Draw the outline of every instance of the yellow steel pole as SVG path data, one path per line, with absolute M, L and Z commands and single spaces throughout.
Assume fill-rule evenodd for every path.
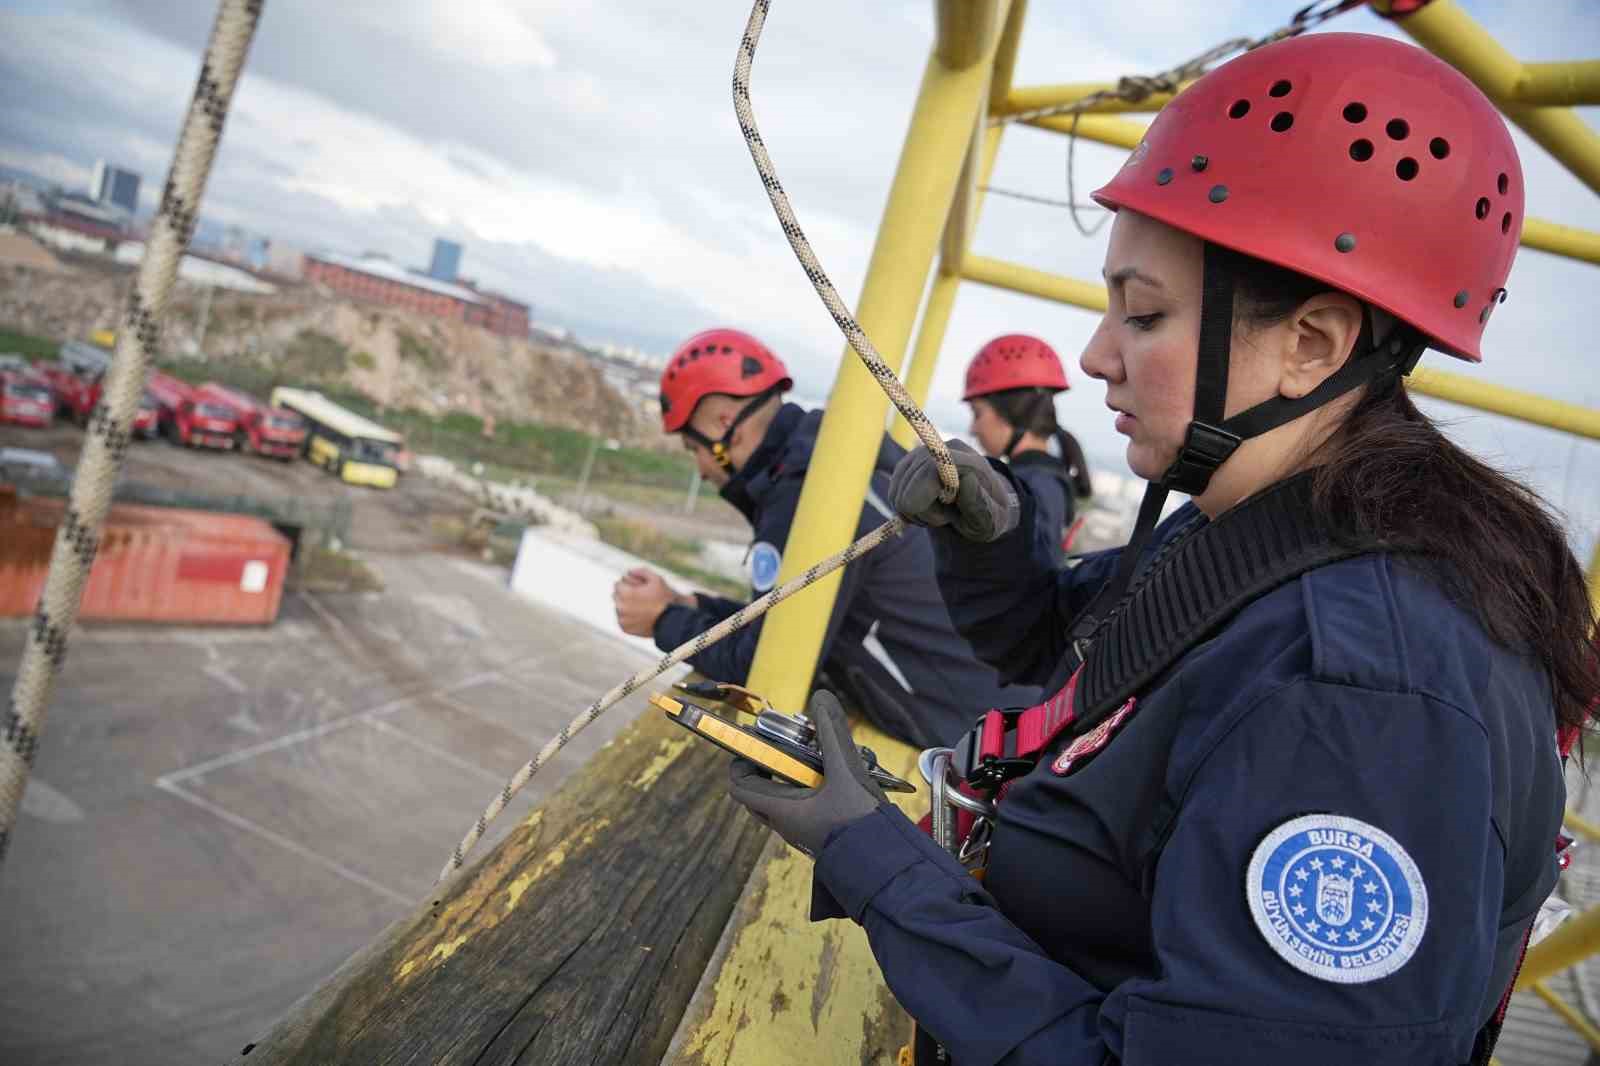
M 1104 285 L 1079 280 L 987 257 L 968 255 L 963 262 L 962 276 L 967 280 L 1072 305 L 1103 313 L 1107 307 L 1107 295 Z
M 1526 247 L 1600 265 L 1600 233 L 1530 217 L 1525 219 L 1521 235 L 1521 244 Z
M 1600 615 L 1600 538 L 1597 538 L 1587 573 L 1588 587 L 1591 601 L 1597 615 Z M 1599 839 L 1600 834 L 1594 834 Z
M 1542 940 L 1529 948 L 1515 986 L 1520 990 L 1563 970 L 1594 953 L 1600 946 L 1600 906 L 1593 906 L 1560 925 Z
M 1525 67 L 1452 0 L 1434 0 L 1419 9 L 1395 20 L 1396 24 L 1422 45 L 1460 70 L 1491 98 L 1507 116 L 1593 190 L 1600 193 L 1600 136 L 1569 108 L 1533 106 L 1519 101 L 1518 88 L 1525 76 Z
M 1600 1050 L 1600 1031 L 1581 1012 L 1574 1008 L 1559 996 L 1542 980 L 1532 983 L 1532 991 L 1536 994 L 1595 1050 Z
M 1008 5 L 1007 0 L 941 0 L 937 8 L 938 36 L 927 65 L 855 313 L 888 365 L 897 367 L 902 359 L 975 123 L 986 104 L 997 32 Z M 823 419 L 779 575 L 781 582 L 846 545 L 855 531 L 872 466 L 883 435 L 888 400 L 851 350 L 846 349 Z M 804 706 L 841 576 L 838 571 L 773 610 L 766 618 L 748 683 L 779 707 L 797 710 Z M 968 59 L 964 67 L 951 66 L 949 59 Z
M 1098 92 L 1116 90 L 1114 83 L 1071 83 L 1067 84 L 1032 86 L 1013 89 L 991 113 L 997 116 L 1012 115 L 1042 108 L 1066 105 Z M 1175 94 L 1155 93 L 1136 103 L 1113 99 L 1091 105 L 1084 110 L 1084 114 L 1105 114 L 1151 112 L 1159 111 Z M 1180 91 L 1191 85 L 1192 81 L 1181 84 Z
M 1414 392 L 1568 433 L 1600 440 L 1600 411 L 1477 380 L 1467 376 L 1431 368 L 1418 369 L 1407 379 L 1408 387 Z
M 1600 59 L 1568 62 L 1524 63 L 1522 76 L 1514 89 L 1517 102 L 1542 106 L 1569 106 L 1600 105 Z
M 1130 150 L 1136 147 L 1145 134 L 1146 126 L 1140 123 L 1102 115 L 1085 114 L 1078 118 L 1075 135 L 1080 138 Z M 1073 115 L 1054 115 L 1032 120 L 1028 120 L 1026 124 L 1063 133 L 1074 133 Z
M 931 287 L 918 329 L 914 350 L 904 376 L 905 386 L 920 406 L 925 403 L 961 280 L 959 264 L 966 258 L 963 254 L 953 261 L 949 255 L 943 257 Z M 1004 128 L 1003 124 L 984 128 L 978 176 L 969 211 L 968 233 L 960 239 L 963 253 L 972 227 L 976 226 L 984 195 L 983 188 L 991 176 Z M 909 449 L 915 445 L 915 434 L 910 424 L 896 413 L 891 435 L 901 446 Z

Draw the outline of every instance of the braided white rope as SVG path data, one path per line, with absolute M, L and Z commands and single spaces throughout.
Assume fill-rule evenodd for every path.
M 854 350 L 936 460 L 945 502 L 953 501 L 959 482 L 958 471 L 935 427 L 879 353 L 837 293 L 805 237 L 761 138 L 749 100 L 750 71 L 770 0 L 756 0 L 740 44 L 733 79 L 734 106 L 750 153 L 787 239 L 820 298 Z M 606 710 L 667 670 L 762 616 L 774 606 L 903 531 L 906 522 L 898 516 L 792 580 L 781 585 L 610 690 L 571 721 L 507 782 L 456 848 L 438 876 L 441 881 L 458 870 L 491 821 L 499 815 L 526 783 L 578 733 Z
M 94 557 L 150 366 L 156 354 L 160 326 L 177 273 L 179 260 L 193 232 L 202 195 L 238 79 L 265 0 L 222 0 L 138 273 L 123 312 L 115 354 L 106 375 L 102 397 L 91 419 L 54 547 L 48 574 L 10 698 L 0 750 L 0 856 L 3 860 L 44 724 L 49 701 Z

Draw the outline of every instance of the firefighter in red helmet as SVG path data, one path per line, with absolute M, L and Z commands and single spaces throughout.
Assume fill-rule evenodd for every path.
M 917 744 L 946 742 L 965 727 L 969 706 L 999 704 L 1039 691 L 1034 686 L 1001 687 L 992 668 L 978 662 L 967 641 L 955 633 L 936 584 L 931 542 L 924 530 L 913 530 L 846 567 L 825 639 L 821 665 L 828 686 L 847 695 L 881 730 Z M 691 336 L 671 356 L 661 376 L 660 395 L 663 431 L 678 435 L 704 475 L 749 520 L 755 536 L 746 558 L 753 597 L 767 592 L 776 582 L 822 415 L 781 400 L 793 381 L 780 359 L 758 339 L 740 330 L 714 329 Z M 653 638 L 664 651 L 686 642 L 742 607 L 742 601 L 675 591 L 655 572 L 638 568 L 616 583 L 613 596 L 619 624 L 627 633 Z M 742 683 L 748 674 L 761 628 L 758 622 L 689 659 L 699 671 L 719 681 Z M 859 536 L 892 517 L 882 498 L 891 471 L 904 452 L 885 435 L 864 502 L 857 504 Z
M 1523 175 L 1504 119 L 1465 77 L 1424 50 L 1381 37 L 1318 32 L 1262 46 L 1197 79 L 1158 114 L 1120 172 L 1093 197 L 1116 213 L 1106 254 L 1108 306 L 1079 363 L 1105 390 L 1132 469 L 1151 483 L 1131 544 L 1059 569 L 1028 535 L 1033 499 L 1005 464 L 956 453 L 963 493 L 942 504 L 936 470 L 915 451 L 895 474 L 891 503 L 935 535 L 940 585 L 958 626 L 1007 679 L 1044 683 L 1051 696 L 1035 706 L 985 713 L 943 759 L 982 815 L 959 855 L 923 835 L 864 781 L 823 697 L 812 706 L 826 758 L 823 788 L 791 788 L 734 762 L 732 793 L 817 862 L 813 912 L 860 921 L 894 995 L 956 1064 L 1446 1066 L 1488 1063 L 1525 945 L 1558 875 L 1564 754 L 1588 719 L 1598 687 L 1591 604 L 1564 531 L 1531 490 L 1450 442 L 1410 400 L 1403 379 L 1428 347 L 1473 364 L 1507 281 L 1523 219 Z M 1168 491 L 1191 500 L 1157 523 Z M 961 861 L 985 864 L 981 883 Z
M 1053 396 L 1070 388 L 1063 364 L 1051 346 L 1038 338 L 1023 334 L 1007 334 L 991 340 L 980 349 L 967 368 L 963 397 L 973 411 L 970 432 L 986 456 L 1009 462 L 1014 478 L 1026 483 L 1036 504 L 1037 525 L 1059 556 L 1075 518 L 1076 498 L 1088 498 L 1093 492 L 1086 459 L 1076 438 L 1057 423 Z

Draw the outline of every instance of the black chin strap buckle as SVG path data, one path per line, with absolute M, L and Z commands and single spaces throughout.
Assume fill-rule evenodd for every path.
M 1219 427 L 1195 419 L 1189 424 L 1185 441 L 1175 461 L 1162 478 L 1162 484 L 1172 490 L 1197 496 L 1205 491 L 1213 474 L 1238 448 L 1243 438 Z

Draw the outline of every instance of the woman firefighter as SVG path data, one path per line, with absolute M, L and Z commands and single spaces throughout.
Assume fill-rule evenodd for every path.
M 1026 484 L 1035 503 L 1037 525 L 1059 552 L 1066 550 L 1074 523 L 1076 499 L 1089 497 L 1093 490 L 1085 456 L 1076 438 L 1057 424 L 1053 396 L 1070 388 L 1060 357 L 1046 342 L 1025 334 L 1006 334 L 988 342 L 977 353 L 967 368 L 963 398 L 973 411 L 970 432 L 986 456 L 1009 462 L 1014 478 Z M 1049 451 L 1051 441 L 1057 446 L 1056 455 Z
M 1503 298 L 1523 219 L 1523 178 L 1513 143 L 1494 108 L 1464 77 L 1420 49 L 1368 35 L 1316 34 L 1261 47 L 1207 74 L 1167 106 L 1097 201 L 1117 213 L 1104 266 L 1110 306 L 1080 359 L 1085 374 L 1104 382 L 1131 468 L 1151 483 L 1131 544 L 1060 570 L 1028 533 L 1036 501 L 1007 466 L 958 450 L 961 492 L 944 505 L 927 451 L 911 452 L 896 470 L 890 502 L 934 531 L 941 589 L 957 625 L 1009 680 L 1047 685 L 1052 698 L 1033 708 L 989 711 L 951 754 L 952 774 L 987 804 L 983 881 L 881 799 L 851 757 L 838 704 L 823 693 L 810 706 L 829 758 L 821 788 L 791 788 L 735 761 L 731 793 L 817 862 L 814 917 L 851 917 L 864 927 L 891 990 L 955 1064 L 1454 1064 L 1486 1062 L 1533 922 L 1557 878 L 1563 754 L 1585 722 L 1597 689 L 1591 605 L 1563 532 L 1531 490 L 1452 445 L 1412 403 L 1402 382 L 1425 348 L 1477 363 L 1484 326 Z M 1169 490 L 1192 500 L 1157 525 Z

